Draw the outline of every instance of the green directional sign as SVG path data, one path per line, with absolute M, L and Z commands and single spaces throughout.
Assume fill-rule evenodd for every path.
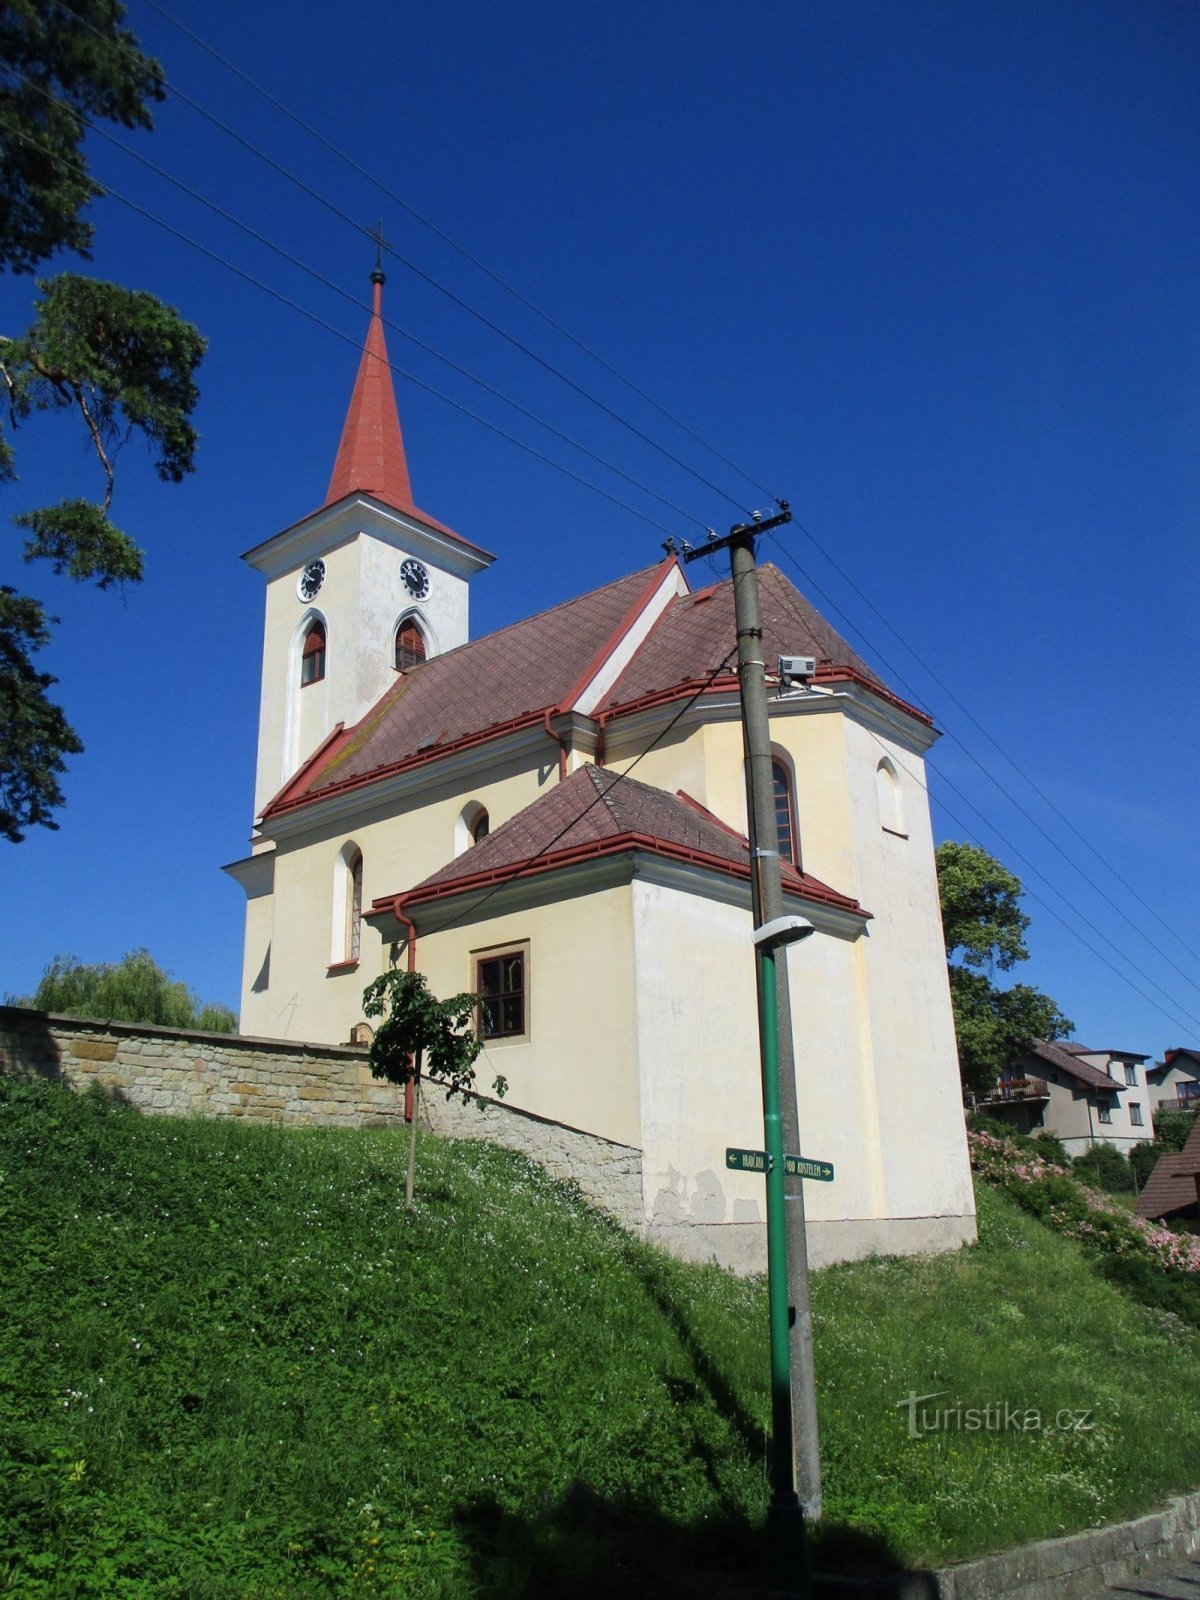
M 794 1155 L 785 1155 L 784 1160 L 785 1171 L 787 1175 L 825 1182 L 833 1181 L 835 1173 L 833 1164 L 826 1161 Z M 763 1151 L 749 1150 L 726 1147 L 726 1169 L 765 1173 L 767 1169 L 767 1158 Z

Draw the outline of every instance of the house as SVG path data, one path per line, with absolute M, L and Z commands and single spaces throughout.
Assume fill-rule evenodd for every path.
M 1180 1152 L 1164 1154 L 1160 1157 L 1136 1203 L 1136 1214 L 1149 1220 L 1175 1221 L 1200 1217 L 1200 1119 L 1198 1119 Z
M 1150 1092 L 1153 1098 L 1153 1111 L 1200 1109 L 1200 1050 L 1182 1047 L 1165 1050 L 1163 1061 L 1148 1069 L 1147 1076 Z
M 1075 1043 L 1035 1040 L 1015 1068 L 1004 1076 L 995 1090 L 976 1099 L 975 1110 L 1011 1123 L 1021 1133 L 1034 1134 L 1044 1131 L 1060 1138 L 1071 1156 L 1078 1156 L 1097 1142 L 1109 1143 L 1127 1155 L 1134 1145 L 1154 1137 L 1145 1111 L 1144 1057 L 1125 1052 L 1095 1051 Z M 1136 1091 L 1139 1099 L 1125 1101 Z
M 673 556 L 473 641 L 468 632 L 469 587 L 494 557 L 415 506 L 387 357 L 377 272 L 368 334 L 325 503 L 245 556 L 267 581 L 254 831 L 249 855 L 227 868 L 247 893 L 242 1032 L 331 1043 L 351 1037 L 365 985 L 393 963 L 420 969 L 436 994 L 479 992 L 480 1084 L 507 1078 L 507 1106 L 638 1155 L 645 1233 L 681 1254 L 756 1269 L 766 1261 L 762 1177 L 726 1169 L 726 1147 L 761 1148 L 762 1126 L 743 761 L 730 582 L 693 589 Z M 817 930 L 788 956 L 803 1151 L 834 1164 L 836 1177 L 807 1191 L 811 1258 L 953 1249 L 974 1237 L 974 1213 L 922 759 L 936 735 L 927 717 L 891 692 L 775 567 L 760 568 L 765 657 L 812 655 L 816 675 L 806 691 L 772 690 L 773 769 L 785 905 Z

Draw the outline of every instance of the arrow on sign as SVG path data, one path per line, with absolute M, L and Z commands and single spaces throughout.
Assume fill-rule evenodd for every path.
M 832 1182 L 836 1173 L 833 1164 L 827 1161 L 795 1155 L 784 1155 L 785 1172 L 789 1175 L 824 1182 Z M 762 1151 L 740 1149 L 730 1147 L 726 1149 L 727 1169 L 766 1173 L 768 1166 L 766 1154 Z

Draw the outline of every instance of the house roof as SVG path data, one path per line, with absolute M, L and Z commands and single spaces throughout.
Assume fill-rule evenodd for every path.
M 682 792 L 674 795 L 611 770 L 584 765 L 470 849 L 401 896 L 406 908 L 456 893 L 534 875 L 602 855 L 638 850 L 748 879 L 750 874 L 748 841 Z M 784 862 L 783 881 L 785 892 L 868 918 L 860 903 Z M 377 911 L 393 905 L 392 897 L 374 902 Z
M 1138 1215 L 1148 1219 L 1157 1219 L 1197 1203 L 1197 1176 L 1200 1172 L 1200 1119 L 1198 1119 L 1181 1151 L 1161 1155 L 1137 1201 L 1135 1209 Z
M 1200 1069 L 1200 1049 L 1193 1049 L 1189 1047 L 1176 1047 L 1165 1050 L 1163 1061 L 1147 1068 L 1147 1079 L 1161 1079 L 1175 1064 L 1185 1069 L 1191 1064 L 1195 1069 Z
M 570 698 L 641 615 L 676 563 L 669 561 L 635 573 L 421 663 L 403 674 L 356 727 L 344 730 L 316 753 L 266 808 L 268 817 L 330 794 L 541 719 L 549 712 L 570 710 Z M 707 683 L 727 691 L 737 683 L 733 671 L 712 676 L 731 653 L 735 640 L 731 579 L 695 595 L 688 593 L 671 598 L 598 710 L 610 712 L 656 695 L 670 698 Z M 824 674 L 852 678 L 926 721 L 891 693 L 776 568 L 759 568 L 764 604 L 764 644 L 769 652 L 821 654 Z
M 1095 1092 L 1108 1092 L 1117 1094 L 1124 1085 L 1119 1085 L 1104 1072 L 1077 1057 L 1061 1045 L 1047 1041 L 1034 1039 L 1028 1053 L 1064 1072 Z

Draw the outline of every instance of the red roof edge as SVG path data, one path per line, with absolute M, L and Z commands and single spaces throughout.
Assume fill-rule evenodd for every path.
M 504 722 L 463 736 L 457 740 L 413 753 L 399 761 L 330 784 L 318 790 L 284 798 L 288 789 L 294 786 L 304 773 L 297 773 L 268 809 L 277 814 L 370 784 L 476 745 L 542 722 L 546 707 Z M 321 746 L 306 765 L 309 769 L 325 746 Z M 346 737 L 352 737 L 359 724 Z M 368 715 L 379 709 L 376 705 Z
M 676 556 L 667 556 L 655 569 L 647 583 L 617 625 L 555 709 L 556 713 L 566 712 L 572 708 L 583 690 L 600 669 L 624 636 L 638 619 L 662 584 L 669 570 L 673 568 L 682 571 Z
M 286 808 L 289 803 L 285 797 L 311 772 L 315 765 L 345 730 L 344 722 L 339 721 L 296 772 L 287 780 L 266 805 L 260 815 L 264 819 L 278 808 Z M 297 800 L 290 804 L 298 804 Z
M 611 838 L 591 841 L 536 860 L 514 869 L 510 866 L 499 867 L 444 884 L 379 898 L 372 902 L 372 915 L 379 915 L 400 903 L 406 908 L 543 873 L 596 858 L 636 850 L 712 870 L 749 881 L 750 864 L 741 865 L 704 851 L 699 851 L 638 832 L 627 832 Z M 812 880 L 804 879 L 802 891 L 793 889 L 794 894 L 865 918 L 869 916 L 856 901 Z

